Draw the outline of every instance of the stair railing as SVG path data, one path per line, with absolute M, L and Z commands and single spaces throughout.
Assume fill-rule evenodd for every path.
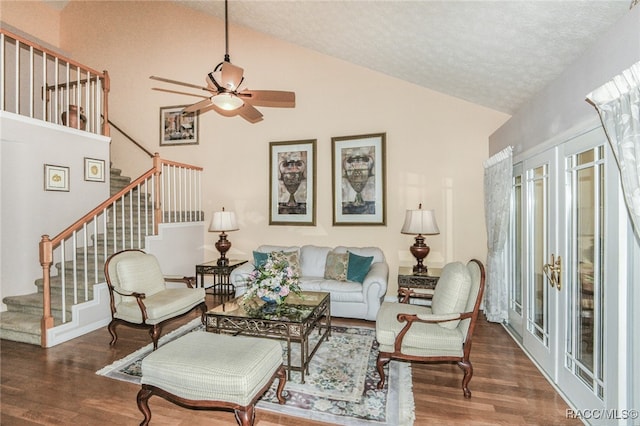
M 15 34 L 4 28 L 0 28 L 0 110 L 9 112 L 57 124 L 72 126 L 78 129 L 109 137 L 108 108 L 109 77 L 107 71 L 99 72 L 25 38 Z
M 56 326 L 52 308 L 61 309 L 60 320 L 62 324 L 69 321 L 67 310 L 72 305 L 90 300 L 93 285 L 104 282 L 103 266 L 109 255 L 121 250 L 131 248 L 144 248 L 144 240 L 146 236 L 158 234 L 158 224 L 163 223 L 173 223 L 202 221 L 204 217 L 201 198 L 201 167 L 165 160 L 156 153 L 153 157 L 153 167 L 53 238 L 43 235 L 39 245 L 39 257 L 43 272 L 43 315 L 41 323 L 41 347 L 47 347 L 47 330 Z M 52 295 L 52 280 L 56 281 L 56 288 L 59 292 L 54 299 Z M 58 275 L 51 277 L 51 270 L 54 265 L 58 268 Z

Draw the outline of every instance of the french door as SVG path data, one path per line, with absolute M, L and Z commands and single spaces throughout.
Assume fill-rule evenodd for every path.
M 509 317 L 510 327 L 520 336 L 523 347 L 577 409 L 605 409 L 607 401 L 616 391 L 616 364 L 617 340 L 615 329 L 618 280 L 616 224 L 618 204 L 618 184 L 614 161 L 601 128 L 597 128 L 538 154 L 529 157 L 514 166 L 511 226 L 509 244 L 511 279 Z

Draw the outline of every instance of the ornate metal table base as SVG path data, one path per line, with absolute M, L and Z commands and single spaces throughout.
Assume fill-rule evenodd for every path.
M 305 375 L 308 371 L 309 363 L 322 342 L 330 337 L 331 322 L 329 293 L 321 292 L 303 292 L 300 298 L 292 294 L 286 299 L 284 304 L 278 306 L 273 310 L 263 308 L 267 306 L 260 301 L 253 301 L 243 304 L 242 297 L 237 298 L 208 311 L 206 315 L 206 330 L 210 332 L 280 339 L 287 341 L 287 363 L 288 379 L 291 379 L 291 371 L 301 371 L 301 382 L 305 383 Z M 291 352 L 292 343 L 300 343 L 300 365 L 293 365 Z M 320 337 L 311 349 L 309 345 L 309 336 L 316 328 Z

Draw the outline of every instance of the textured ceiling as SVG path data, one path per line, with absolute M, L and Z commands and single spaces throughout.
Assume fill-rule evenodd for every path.
M 261 1 L 231 0 L 229 4 L 229 21 L 298 45 L 378 71 L 400 79 L 507 113 L 512 113 L 523 103 L 554 79 L 577 57 L 629 10 L 630 0 L 616 1 L 595 0 L 589 1 L 395 1 L 333 0 Z M 180 1 L 181 4 L 224 19 L 224 1 Z

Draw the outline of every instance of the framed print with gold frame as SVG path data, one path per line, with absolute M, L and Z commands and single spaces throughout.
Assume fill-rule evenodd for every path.
M 353 136 L 332 137 L 332 172 L 333 194 L 333 226 L 350 225 L 386 225 L 386 216 L 385 195 L 386 191 L 385 158 L 386 132 Z
M 269 146 L 270 152 L 270 173 L 269 182 L 270 190 L 269 213 L 269 225 L 287 225 L 314 226 L 316 222 L 316 160 L 315 155 L 316 139 L 309 140 L 270 142 Z

